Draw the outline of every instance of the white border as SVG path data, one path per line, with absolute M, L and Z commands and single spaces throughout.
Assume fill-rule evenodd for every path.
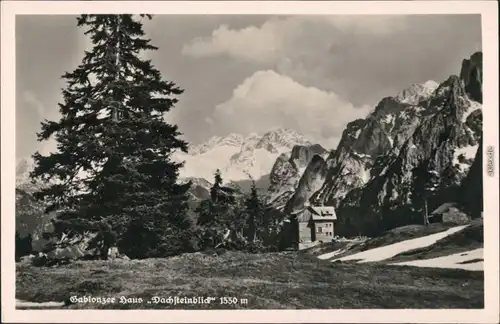
M 498 5 L 496 1 L 335 1 L 329 2 L 306 1 L 302 2 L 296 1 L 279 2 L 271 1 L 252 2 L 214 1 L 185 2 L 163 1 L 124 1 L 119 4 L 111 1 L 1 1 L 1 8 L 1 153 L 1 217 L 2 267 L 1 271 L 2 287 L 2 322 L 96 322 L 133 322 L 236 323 L 282 322 L 287 323 L 352 323 L 356 322 L 387 323 L 407 322 L 460 323 L 499 323 L 499 253 L 498 238 L 499 234 L 498 175 L 498 88 Z M 128 310 L 124 312 L 113 310 L 15 310 L 15 269 L 13 244 L 14 240 L 15 162 L 15 14 L 79 14 L 83 12 L 92 13 L 216 14 L 346 14 L 482 14 L 482 38 L 484 73 L 483 86 L 484 92 L 483 107 L 484 151 L 489 146 L 495 147 L 495 176 L 484 178 L 485 277 L 485 310 L 377 310 L 373 309 L 351 310 L 213 310 L 206 311 L 160 310 Z M 486 158 L 483 166 L 486 171 Z

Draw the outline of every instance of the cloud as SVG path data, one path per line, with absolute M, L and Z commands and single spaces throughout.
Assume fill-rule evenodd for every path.
M 196 38 L 183 46 L 182 53 L 189 56 L 198 57 L 206 57 L 222 55 L 226 55 L 246 61 L 252 62 L 265 63 L 273 62 L 281 56 L 285 46 L 286 30 L 279 24 L 272 22 L 266 22 L 260 27 L 250 26 L 240 29 L 231 29 L 226 25 L 222 25 L 215 30 L 209 38 Z
M 403 15 L 359 15 L 355 16 L 349 15 L 336 15 L 334 16 L 324 16 L 324 19 L 332 26 L 341 31 L 350 33 L 365 34 L 376 36 L 387 36 L 391 34 L 400 33 L 405 31 L 409 27 L 408 23 L 407 16 Z
M 216 107 L 211 121 L 215 129 L 221 134 L 233 132 L 245 134 L 256 132 L 264 132 L 274 128 L 289 128 L 297 130 L 312 140 L 331 148 L 335 147 L 347 122 L 366 116 L 369 111 L 367 107 L 357 108 L 333 92 L 323 91 L 313 87 L 307 87 L 286 76 L 277 73 L 271 70 L 257 72 L 243 81 L 239 86 L 235 88 L 230 99 Z
M 396 94 L 404 87 L 429 80 L 443 81 L 451 74 L 457 73 L 462 59 L 469 56 L 476 50 L 481 48 L 481 15 L 452 15 L 351 15 L 271 17 L 265 21 L 236 27 L 229 24 L 220 26 L 207 36 L 192 39 L 184 44 L 183 55 L 189 58 L 196 58 L 198 63 L 210 64 L 221 61 L 232 67 L 236 64 L 258 70 L 272 69 L 303 84 L 327 91 L 332 91 L 356 105 L 375 105 L 383 97 Z M 222 73 L 230 69 L 219 69 Z
M 294 16 L 286 18 L 273 18 L 267 21 L 260 26 L 249 26 L 238 29 L 232 29 L 223 24 L 213 31 L 212 35 L 208 37 L 198 37 L 185 44 L 182 50 L 183 54 L 194 57 L 210 57 L 224 55 L 245 61 L 259 63 L 276 63 L 284 57 L 298 50 L 301 53 L 318 50 L 327 45 L 329 40 L 325 39 L 324 35 L 335 31 L 346 32 L 358 34 L 363 33 L 376 36 L 383 36 L 403 30 L 406 26 L 404 16 Z M 308 38 L 312 48 L 302 47 L 305 33 L 310 34 Z

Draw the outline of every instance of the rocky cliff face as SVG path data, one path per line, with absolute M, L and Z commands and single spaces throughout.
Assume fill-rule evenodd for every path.
M 440 84 L 430 81 L 417 85 L 413 85 L 393 97 L 384 98 L 366 118 L 356 120 L 348 124 L 335 151 L 328 155 L 324 164 L 326 171 L 315 160 L 316 168 L 311 167 L 311 172 L 318 171 L 315 175 L 307 174 L 308 178 L 318 179 L 312 187 L 306 179 L 297 181 L 297 188 L 286 203 L 288 211 L 299 209 L 306 199 L 317 205 L 332 205 L 337 207 L 338 220 L 337 231 L 340 235 L 374 235 L 386 229 L 411 223 L 422 223 L 422 197 L 433 175 L 437 175 L 438 181 L 436 192 L 429 198 L 429 209 L 441 202 L 455 200 L 475 159 L 479 144 L 482 128 L 481 102 L 482 98 L 482 73 L 481 52 L 464 61 L 460 76 L 452 76 Z M 323 186 L 317 191 L 317 185 L 324 176 Z
M 360 231 L 366 234 L 373 235 L 389 228 L 422 221 L 422 199 L 425 187 L 434 173 L 438 175 L 438 190 L 429 198 L 429 209 L 435 208 L 441 202 L 456 198 L 460 184 L 467 174 L 474 159 L 479 144 L 480 132 L 474 131 L 481 122 L 480 105 L 468 98 L 462 80 L 453 75 L 440 86 L 444 92 L 436 92 L 434 100 L 442 101 L 444 95 L 444 103 L 437 112 L 422 119 L 419 125 L 403 145 L 397 155 L 391 152 L 395 157 L 388 162 L 380 174 L 376 175 L 364 186 L 351 191 L 339 205 L 338 212 L 339 222 L 338 229 L 352 235 Z M 471 112 L 480 109 L 475 114 Z
M 320 145 L 296 145 L 289 154 L 284 153 L 279 156 L 276 160 L 269 176 L 270 183 L 267 195 L 269 204 L 279 209 L 283 209 L 287 203 L 294 194 L 297 187 L 302 176 L 310 165 L 314 158 L 319 159 L 324 162 L 324 158 L 328 152 Z M 315 170 L 314 165 L 309 168 Z
M 476 101 L 482 104 L 482 77 L 483 73 L 482 60 L 482 52 L 477 52 L 472 55 L 470 59 L 464 59 L 462 63 L 462 67 L 460 75 L 460 78 L 464 81 L 465 89 L 471 99 Z
M 311 198 L 312 194 L 322 187 L 326 179 L 327 167 L 325 160 L 319 155 L 314 155 L 297 184 L 297 187 L 290 199 L 288 201 L 284 209 L 287 214 L 295 214 L 303 210 L 305 203 Z
M 482 140 L 480 139 L 478 148 L 472 165 L 466 177 L 462 182 L 460 189 L 460 201 L 464 207 L 465 211 L 469 213 L 474 218 L 480 218 L 483 210 L 483 170 L 482 147 L 483 147 Z
M 313 195 L 313 199 L 316 204 L 320 204 L 337 206 L 351 190 L 364 186 L 375 176 L 381 172 L 390 159 L 395 158 L 409 136 L 414 132 L 422 118 L 431 114 L 432 110 L 427 108 L 432 95 L 436 90 L 437 84 L 431 80 L 423 84 L 413 85 L 403 91 L 396 96 L 382 99 L 371 114 L 365 119 L 358 119 L 348 124 L 339 143 L 337 150 L 326 160 L 329 168 L 325 185 Z

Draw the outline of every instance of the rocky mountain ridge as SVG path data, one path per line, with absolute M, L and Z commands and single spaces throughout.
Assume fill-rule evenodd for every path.
M 391 227 L 417 222 L 421 216 L 419 203 L 416 198 L 421 195 L 430 171 L 437 172 L 440 179 L 439 190 L 432 199 L 431 208 L 441 201 L 452 199 L 473 163 L 479 145 L 482 129 L 482 114 L 481 110 L 482 92 L 482 72 L 481 53 L 475 53 L 463 63 L 459 76 L 451 76 L 441 84 L 431 81 L 412 86 L 393 97 L 383 98 L 367 118 L 353 121 L 346 126 L 337 148 L 328 155 L 322 164 L 317 158 L 311 167 L 315 172 L 303 175 L 302 185 L 298 185 L 290 199 L 285 203 L 287 212 L 294 213 L 304 209 L 304 202 L 308 200 L 317 205 L 331 205 L 337 207 L 339 235 L 373 234 Z

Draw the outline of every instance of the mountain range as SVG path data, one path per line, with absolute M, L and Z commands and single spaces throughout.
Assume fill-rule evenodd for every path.
M 247 191 L 253 180 L 265 195 L 268 205 L 292 214 L 300 212 L 307 203 L 336 206 L 338 221 L 336 231 L 341 235 L 375 235 L 383 230 L 421 221 L 420 200 L 432 174 L 437 174 L 439 179 L 438 189 L 429 200 L 430 209 L 450 200 L 459 200 L 476 216 L 482 207 L 481 164 L 482 104 L 482 53 L 478 52 L 464 60 L 458 75 L 452 75 L 442 82 L 429 81 L 412 85 L 393 96 L 382 98 L 365 119 L 357 119 L 347 124 L 336 148 L 323 148 L 292 129 L 275 129 L 262 134 L 215 136 L 202 144 L 189 147 L 189 153 L 175 153 L 173 160 L 185 162 L 180 172 L 181 181 L 192 181 L 191 194 L 194 200 L 207 199 L 215 170 L 221 170 L 223 181 Z M 30 161 L 20 160 L 16 170 L 16 185 L 19 190 L 29 188 L 27 174 L 31 168 Z
M 179 174 L 180 180 L 191 180 L 196 187 L 203 187 L 210 186 L 216 170 L 220 170 L 225 184 L 236 185 L 246 191 L 254 180 L 258 189 L 267 190 L 271 182 L 269 175 L 277 159 L 283 156 L 289 156 L 299 147 L 321 147 L 317 145 L 313 145 L 306 137 L 291 129 L 277 128 L 262 134 L 254 133 L 246 136 L 233 133 L 223 137 L 215 136 L 202 144 L 190 147 L 188 153 L 177 152 L 174 156 L 174 160 L 185 163 Z

